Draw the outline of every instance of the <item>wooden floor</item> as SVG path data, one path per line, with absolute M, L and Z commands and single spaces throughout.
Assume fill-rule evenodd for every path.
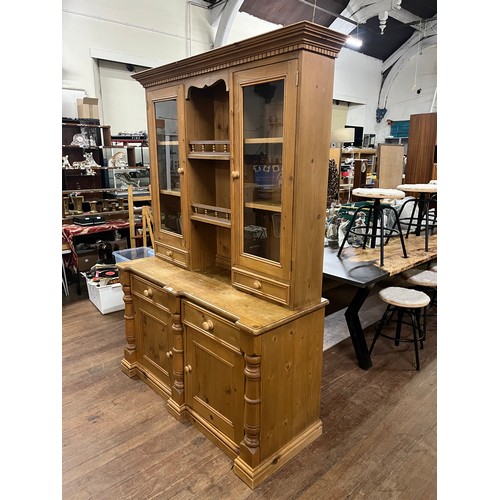
M 358 368 L 350 339 L 346 339 L 324 351 L 321 411 L 323 434 L 257 489 L 251 490 L 233 473 L 231 460 L 191 425 L 179 423 L 168 414 L 164 401 L 142 382 L 128 377 L 119 370 L 124 344 L 124 326 L 123 311 L 102 315 L 87 298 L 85 289 L 79 298 L 72 284 L 70 297 L 63 297 L 62 318 L 63 331 L 62 362 L 62 491 L 64 499 L 241 499 L 245 498 L 286 499 L 339 499 L 350 498 L 430 500 L 437 497 L 436 458 L 437 397 L 436 376 L 436 318 L 430 318 L 425 348 L 421 352 L 421 372 L 414 370 L 414 352 L 410 343 L 396 347 L 384 338 L 378 342 L 372 355 L 374 366 L 368 372 Z M 365 332 L 369 341 L 373 336 L 373 327 L 368 327 Z

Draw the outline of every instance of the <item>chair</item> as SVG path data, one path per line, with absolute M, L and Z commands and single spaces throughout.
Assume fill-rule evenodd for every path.
M 149 232 L 152 243 L 154 239 L 152 229 L 151 210 L 150 206 L 145 206 L 141 207 L 142 230 L 142 234 L 136 234 L 135 219 L 134 202 L 151 202 L 152 198 L 150 193 L 147 195 L 135 195 L 133 191 L 133 186 L 128 185 L 128 202 L 129 222 L 130 244 L 130 248 L 137 248 L 136 240 L 143 239 L 143 246 L 147 247 L 147 232 Z
M 425 233 L 425 251 L 428 252 L 428 243 L 429 233 L 432 233 L 437 225 L 437 183 L 430 184 L 400 184 L 397 188 L 405 192 L 415 193 L 419 194 L 418 198 L 411 198 L 404 202 L 400 211 L 400 223 L 407 226 L 406 237 L 407 238 L 412 228 L 415 228 L 414 235 L 419 236 L 423 226 Z M 410 217 L 404 215 L 405 208 L 411 204 L 413 205 Z M 431 215 L 432 205 L 435 206 Z M 432 223 L 429 222 L 432 217 Z
M 416 370 L 420 371 L 419 345 L 422 350 L 426 334 L 426 319 L 427 307 L 430 301 L 430 297 L 423 292 L 413 289 L 393 286 L 382 289 L 378 295 L 388 305 L 380 321 L 377 323 L 375 335 L 369 350 L 371 355 L 378 337 L 383 337 L 393 341 L 397 347 L 400 342 L 411 342 L 414 344 L 416 363 Z M 402 328 L 403 324 L 412 326 L 412 338 L 401 338 Z M 393 336 L 383 333 L 384 328 L 388 326 L 391 322 L 396 322 L 396 330 Z M 423 311 L 424 320 L 422 328 L 420 325 L 420 315 Z M 394 313 L 397 313 L 397 319 L 393 320 Z M 409 321 L 404 321 L 405 314 L 409 319 Z
M 403 255 L 406 259 L 407 255 L 399 219 L 399 215 L 395 208 L 391 205 L 387 204 L 382 205 L 381 200 L 390 200 L 403 199 L 405 195 L 403 191 L 392 189 L 366 188 L 355 188 L 352 193 L 355 196 L 368 199 L 374 199 L 374 203 L 367 206 L 359 207 L 354 213 L 338 251 L 338 257 L 340 257 L 347 239 L 351 235 L 363 237 L 363 249 L 365 249 L 368 237 L 370 237 L 370 247 L 375 249 L 377 238 L 380 240 L 380 266 L 383 267 L 384 263 L 384 246 L 390 238 L 395 235 L 399 235 L 403 252 Z M 385 224 L 384 216 L 384 211 L 388 211 L 394 215 L 395 220 L 391 227 Z M 361 213 L 365 213 L 365 221 L 360 223 L 356 222 L 356 217 Z

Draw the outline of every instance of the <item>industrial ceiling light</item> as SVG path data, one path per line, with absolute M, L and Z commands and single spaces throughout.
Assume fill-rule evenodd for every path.
M 346 46 L 348 46 L 354 48 L 361 48 L 363 41 L 355 37 L 349 36 L 346 41 Z
M 363 42 L 362 41 L 359 37 L 359 25 L 356 25 L 356 29 L 355 32 L 356 36 L 349 36 L 346 41 L 346 45 L 353 48 L 359 48 L 361 47 Z

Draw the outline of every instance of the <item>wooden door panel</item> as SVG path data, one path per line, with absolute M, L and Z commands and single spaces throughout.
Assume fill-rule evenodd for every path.
M 219 430 L 237 445 L 243 437 L 244 371 L 243 358 L 241 354 L 224 346 L 206 335 L 188 326 L 186 330 L 187 337 L 186 354 L 188 369 L 186 380 L 186 392 L 188 405 L 207 422 Z
M 171 326 L 171 316 L 162 309 L 161 314 L 157 314 L 156 308 L 142 301 L 137 301 L 138 303 L 136 314 L 137 336 L 137 349 L 139 361 L 143 367 L 150 371 L 164 383 L 169 387 L 171 386 L 171 370 L 172 348 L 169 334 Z

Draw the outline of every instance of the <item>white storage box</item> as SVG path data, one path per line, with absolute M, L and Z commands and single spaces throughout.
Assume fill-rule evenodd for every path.
M 103 314 L 105 314 L 125 309 L 123 298 L 124 294 L 120 283 L 112 284 L 113 285 L 97 286 L 99 284 L 88 279 L 87 280 L 87 286 L 89 299 L 99 310 Z
M 147 247 L 138 247 L 136 248 L 132 248 L 123 250 L 115 251 L 113 253 L 116 263 L 126 261 L 155 256 L 154 255 L 154 249 Z

